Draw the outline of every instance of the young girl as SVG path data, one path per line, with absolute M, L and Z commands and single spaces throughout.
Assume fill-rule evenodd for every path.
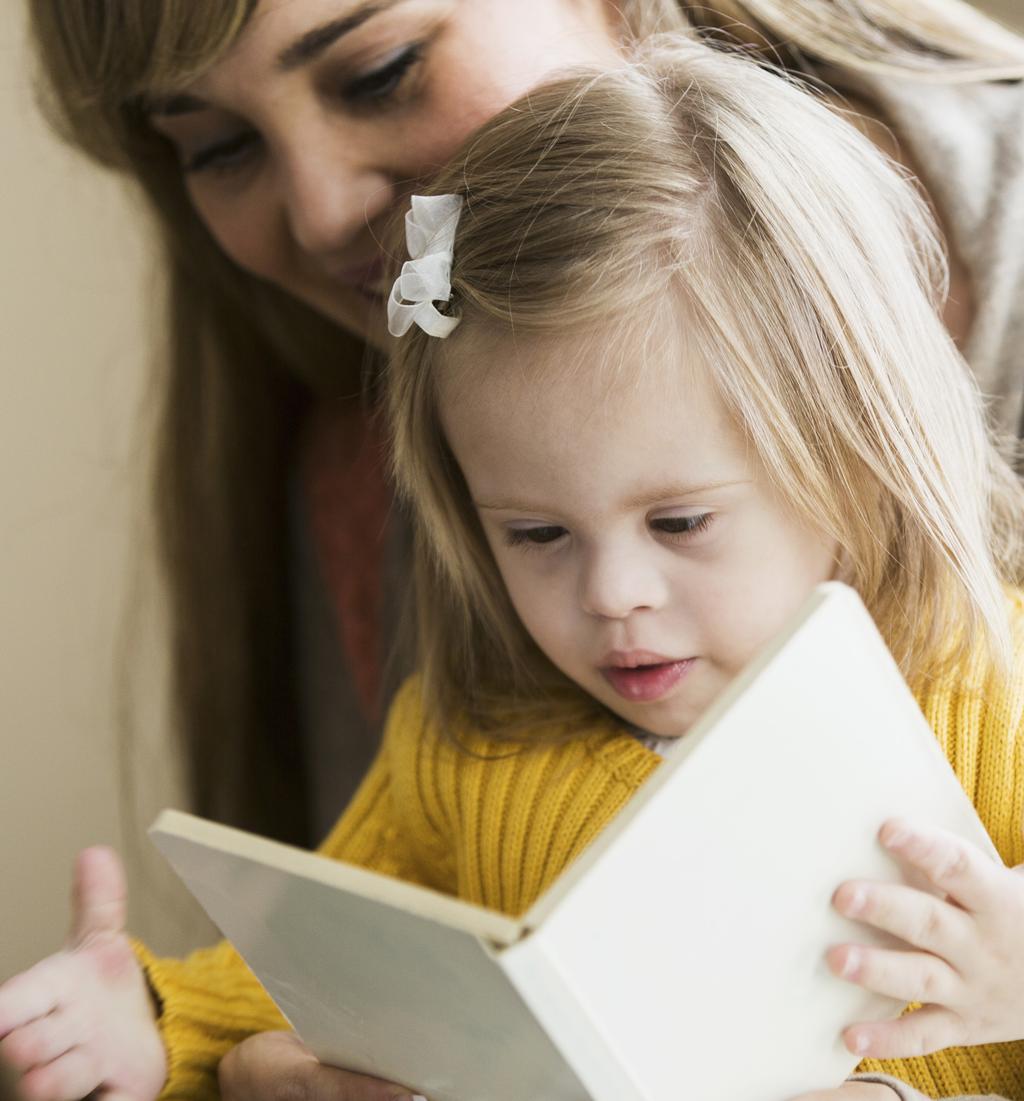
M 437 183 L 432 201 L 414 200 L 408 235 L 414 258 L 396 285 L 390 312 L 399 343 L 386 382 L 398 482 L 416 512 L 419 671 L 394 702 L 383 748 L 360 792 L 324 847 L 325 853 L 515 914 L 529 906 L 657 768 L 663 740 L 684 736 L 696 717 L 823 578 L 841 578 L 859 589 L 1006 862 L 1021 863 L 1024 780 L 1015 745 L 1024 710 L 1024 598 L 1014 588 L 1024 572 L 1022 488 L 987 438 L 977 393 L 938 315 L 940 256 L 921 202 L 856 132 L 773 74 L 692 44 L 651 50 L 645 61 L 556 83 L 526 97 L 489 123 Z M 136 949 L 147 980 L 125 952 L 116 876 L 100 853 L 87 854 L 74 947 L 0 989 L 4 1058 L 25 1072 L 22 1091 L 36 1099 L 80 1096 L 97 1087 L 131 1098 L 212 1096 L 218 1059 L 240 1038 L 283 1023 L 227 945 L 175 962 Z M 926 829 L 888 826 L 892 851 L 929 871 L 960 906 L 862 883 L 844 886 L 836 900 L 846 911 L 903 934 L 918 950 L 904 955 L 840 946 L 834 968 L 869 986 L 936 1003 L 924 1021 L 956 1019 L 960 1031 L 919 1036 L 905 1023 L 852 1028 L 847 1042 L 868 1055 L 915 1055 L 947 1042 L 985 1046 L 866 1066 L 872 1076 L 814 1096 L 847 1101 L 989 1092 L 1024 1099 L 1024 1053 L 1023 1038 L 1018 880 Z M 338 1097 L 370 1097 L 371 1085 L 350 1076 L 332 1079 Z M 942 855 L 952 850 L 960 882 L 951 882 Z M 663 918 L 656 929 L 669 946 L 675 929 Z

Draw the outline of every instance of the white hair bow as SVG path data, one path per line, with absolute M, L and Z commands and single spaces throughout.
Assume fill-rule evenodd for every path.
M 401 272 L 392 289 L 388 303 L 388 327 L 392 336 L 402 337 L 414 323 L 430 335 L 441 338 L 447 337 L 458 324 L 460 318 L 441 314 L 433 304 L 438 301 L 448 301 L 451 296 L 450 278 L 454 239 L 463 202 L 462 196 L 453 194 L 434 196 L 412 196 L 411 207 L 405 219 L 408 250 L 412 259 L 404 263 Z

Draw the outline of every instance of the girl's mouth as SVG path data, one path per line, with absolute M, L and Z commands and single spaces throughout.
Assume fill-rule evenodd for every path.
M 636 665 L 631 667 L 610 665 L 601 668 L 601 673 L 616 692 L 623 698 L 632 702 L 652 702 L 663 698 L 680 682 L 695 662 L 693 657 L 688 659 Z

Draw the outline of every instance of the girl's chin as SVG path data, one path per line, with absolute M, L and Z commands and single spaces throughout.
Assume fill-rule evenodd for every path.
M 686 736 L 700 720 L 718 693 L 716 692 L 707 698 L 685 700 L 679 698 L 646 705 L 627 706 L 620 700 L 613 701 L 605 699 L 605 704 L 628 725 L 645 733 L 659 738 L 676 739 Z

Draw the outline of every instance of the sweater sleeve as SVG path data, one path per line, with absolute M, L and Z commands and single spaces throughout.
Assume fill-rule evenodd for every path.
M 221 1057 L 242 1039 L 257 1032 L 288 1028 L 287 1023 L 230 943 L 224 941 L 212 947 L 198 950 L 184 959 L 158 958 L 143 945 L 136 944 L 136 952 L 150 985 L 162 1005 L 158 1023 L 168 1060 L 168 1075 L 161 1094 L 162 1101 L 185 1099 L 201 1101 L 218 1097 L 217 1068 Z
M 852 1076 L 850 1081 L 857 1081 L 884 1084 L 890 1087 L 899 1101 L 933 1101 L 931 1098 L 899 1080 L 886 1075 L 876 1075 L 866 1074 Z M 936 1099 L 934 1101 L 1007 1101 L 1007 1099 L 990 1094 L 983 1097 L 979 1095 L 951 1097 Z
M 220 1059 L 230 1048 L 256 1032 L 287 1028 L 287 1022 L 237 952 L 226 941 L 195 952 L 183 959 L 159 958 L 141 944 L 134 946 L 160 1008 L 159 1024 L 168 1059 L 168 1074 L 160 1101 L 212 1101 L 218 1096 L 217 1069 Z M 384 874 L 421 882 L 431 877 L 406 832 L 391 795 L 396 741 L 401 749 L 403 730 L 391 730 L 404 717 L 396 699 L 383 748 L 343 816 L 318 851 L 334 859 L 344 860 Z

